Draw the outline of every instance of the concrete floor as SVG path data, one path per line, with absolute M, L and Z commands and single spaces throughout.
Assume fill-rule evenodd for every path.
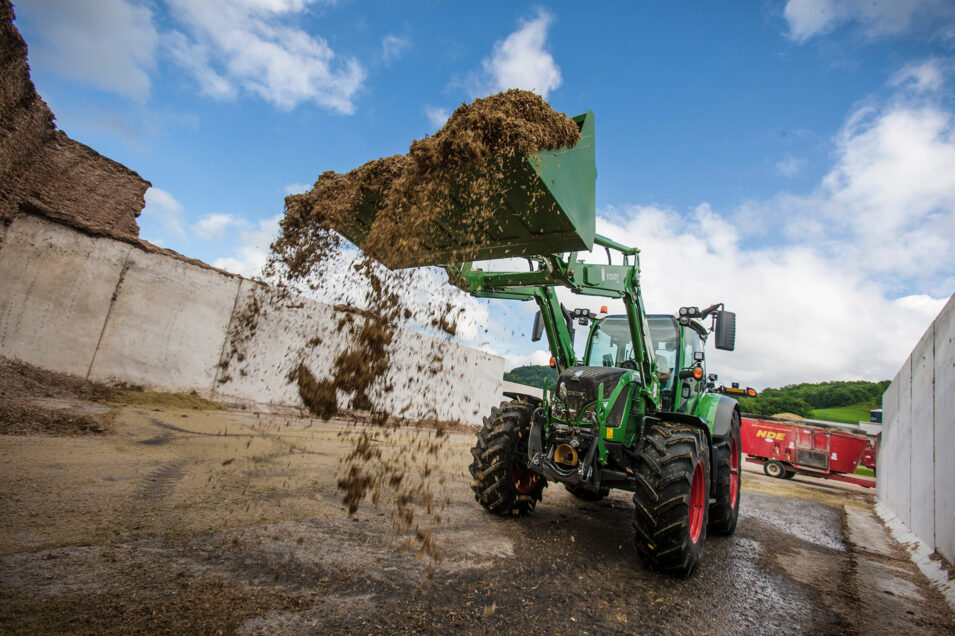
M 372 445 L 415 466 L 422 448 L 429 447 L 432 472 L 421 488 L 434 494 L 431 510 L 417 509 L 418 534 L 394 531 L 394 508 L 384 491 L 377 507 L 365 500 L 353 517 L 347 514 L 335 482 L 360 427 L 346 422 L 319 423 L 238 412 L 179 411 L 138 406 L 123 408 L 116 419 L 116 435 L 76 437 L 0 436 L 0 631 L 81 633 L 126 632 L 197 632 L 258 633 L 370 632 L 679 633 L 953 633 L 955 616 L 873 514 L 871 491 L 801 478 L 791 481 L 770 479 L 749 466 L 744 474 L 742 513 L 735 537 L 708 537 L 700 572 L 683 582 L 644 569 L 632 548 L 629 493 L 616 491 L 599 504 L 583 504 L 552 484 L 534 515 L 517 521 L 487 515 L 472 499 L 466 471 L 472 435 L 458 433 L 436 439 L 433 431 L 373 431 Z M 442 556 L 433 560 L 421 554 L 422 537 L 434 539 Z

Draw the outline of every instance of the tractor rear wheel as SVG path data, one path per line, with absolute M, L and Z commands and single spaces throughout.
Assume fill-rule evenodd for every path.
M 705 435 L 701 430 L 682 424 L 666 422 L 652 424 L 645 434 L 640 463 L 636 476 L 637 486 L 633 497 L 634 507 L 633 523 L 637 550 L 644 563 L 653 568 L 683 578 L 690 576 L 698 567 L 706 534 L 708 511 L 710 467 L 708 445 Z
M 597 491 L 590 490 L 575 484 L 564 483 L 564 485 L 566 490 L 580 500 L 588 502 L 595 502 L 600 501 L 607 497 L 611 489 L 607 487 L 602 487 Z
M 469 471 L 472 476 L 471 488 L 474 492 L 476 501 L 486 509 L 502 516 L 522 516 L 533 511 L 541 499 L 546 480 L 528 467 L 527 445 L 534 405 L 514 399 L 492 408 L 490 416 L 484 418 L 482 427 L 477 436 L 477 443 L 471 450 L 473 458 Z
M 741 439 L 739 414 L 734 411 L 731 426 L 731 432 L 729 438 L 721 441 L 719 445 L 714 444 L 713 468 L 716 472 L 716 483 L 715 502 L 710 505 L 708 531 L 718 535 L 731 536 L 735 531 L 739 515 L 741 486 Z

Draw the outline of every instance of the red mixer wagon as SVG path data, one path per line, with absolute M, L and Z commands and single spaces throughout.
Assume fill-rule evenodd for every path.
M 850 432 L 842 427 L 768 417 L 743 415 L 741 428 L 742 452 L 747 455 L 747 461 L 763 465 L 765 474 L 773 477 L 791 479 L 796 474 L 851 483 L 865 487 L 875 487 L 875 480 L 856 477 L 854 473 L 859 464 L 875 469 L 876 439 L 863 433 Z

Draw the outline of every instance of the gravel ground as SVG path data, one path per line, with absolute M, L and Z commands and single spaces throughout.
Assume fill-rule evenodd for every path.
M 276 419 L 245 412 L 181 410 L 143 404 L 116 408 L 115 434 L 104 436 L 0 435 L 0 631 L 60 633 L 163 632 L 227 633 L 410 632 L 636 633 L 860 633 L 864 632 L 953 633 L 954 615 L 873 515 L 871 493 L 803 480 L 784 481 L 745 471 L 741 518 L 736 536 L 708 538 L 699 574 L 681 582 L 644 569 L 631 546 L 629 494 L 616 491 L 604 502 L 582 504 L 553 483 L 533 516 L 518 520 L 497 518 L 484 512 L 472 499 L 466 471 L 472 436 L 453 432 L 434 480 L 444 480 L 442 523 L 431 529 L 444 554 L 431 577 L 410 536 L 393 532 L 386 501 L 376 508 L 366 502 L 350 517 L 335 486 L 341 456 L 349 449 L 348 433 L 357 423 Z M 420 432 L 410 431 L 388 438 L 411 449 Z

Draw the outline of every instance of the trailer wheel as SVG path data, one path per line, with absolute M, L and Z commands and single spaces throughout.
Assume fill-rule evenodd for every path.
M 779 478 L 785 478 L 787 470 L 783 464 L 776 460 L 771 460 L 764 465 L 764 473 L 770 477 Z
M 737 525 L 740 505 L 741 485 L 741 439 L 739 414 L 734 411 L 731 426 L 731 432 L 728 439 L 720 440 L 720 444 L 714 444 L 713 468 L 716 472 L 716 482 L 715 502 L 710 505 L 708 531 L 720 535 L 729 536 L 734 533 Z
M 709 454 L 706 436 L 699 429 L 671 422 L 661 422 L 651 425 L 645 435 L 638 470 L 636 476 L 637 486 L 633 497 L 634 509 L 633 523 L 636 547 L 641 558 L 649 567 L 683 578 L 690 576 L 698 567 L 706 534 L 709 505 Z
M 488 510 L 502 516 L 522 516 L 533 511 L 541 499 L 546 480 L 528 467 L 527 456 L 528 437 L 534 405 L 514 399 L 492 408 L 490 417 L 484 418 L 482 427 L 477 436 L 477 443 L 471 450 L 473 460 L 468 469 L 473 478 L 471 484 L 476 501 Z
M 610 487 L 602 487 L 596 492 L 579 486 L 575 484 L 564 483 L 564 485 L 566 490 L 576 498 L 588 502 L 595 502 L 600 501 L 607 497 L 610 491 Z

